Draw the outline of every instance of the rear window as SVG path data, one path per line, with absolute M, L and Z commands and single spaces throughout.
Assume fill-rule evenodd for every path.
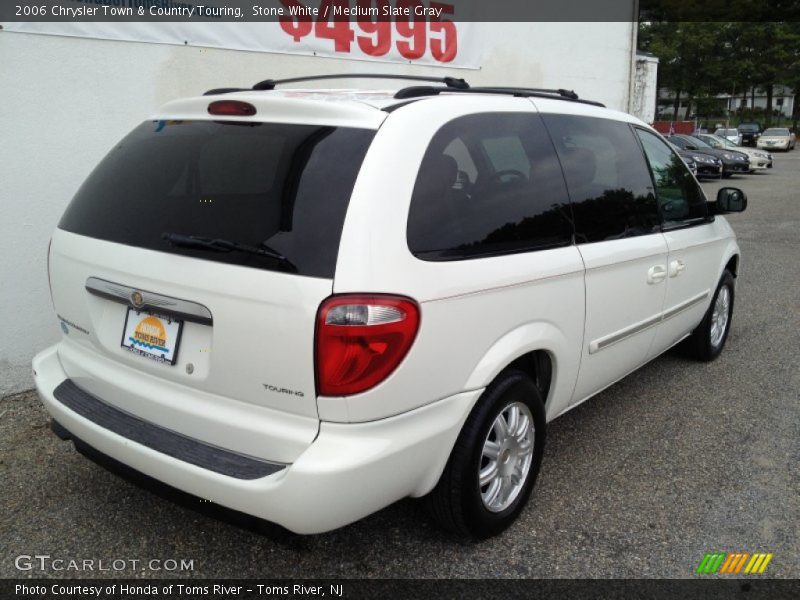
M 375 131 L 350 128 L 291 124 L 213 122 L 209 121 L 152 121 L 139 126 L 110 151 L 79 190 L 59 223 L 59 228 L 78 234 L 137 247 L 256 268 L 289 272 L 307 276 L 333 278 L 344 219 L 353 185 Z M 172 246 L 161 238 L 166 232 L 216 239 L 223 239 L 254 246 L 264 245 L 285 257 L 287 261 L 239 251 L 219 252 Z
M 765 136 L 788 136 L 791 134 L 787 128 L 771 128 L 764 131 L 763 134 Z

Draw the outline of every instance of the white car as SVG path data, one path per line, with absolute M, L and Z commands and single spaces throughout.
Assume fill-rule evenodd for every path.
M 736 146 L 741 146 L 742 137 L 737 128 L 719 128 L 714 131 L 714 135 L 725 139 L 729 141 Z
M 724 150 L 733 150 L 745 154 L 749 157 L 751 170 L 757 170 L 771 168 L 773 167 L 773 158 L 771 154 L 763 149 L 759 149 L 739 146 L 724 138 L 717 135 L 701 134 L 696 134 L 695 136 L 713 148 Z
M 767 149 L 788 151 L 794 149 L 796 142 L 796 135 L 787 128 L 768 128 L 762 133 L 757 142 L 758 149 Z
M 273 90 L 280 82 L 269 80 L 247 90 L 224 90 L 168 103 L 116 145 L 77 192 L 52 237 L 48 260 L 49 279 L 62 339 L 33 359 L 36 384 L 57 433 L 83 452 L 211 502 L 309 534 L 344 526 L 405 497 L 425 497 L 439 523 L 460 535 L 479 539 L 501 532 L 522 512 L 541 465 L 547 424 L 683 340 L 694 357 L 711 361 L 722 351 L 730 328 L 740 251 L 723 212 L 744 210 L 746 198 L 740 190 L 724 187 L 710 204 L 683 162 L 658 133 L 634 117 L 577 98 L 573 92 L 471 87 L 448 77 L 445 86 L 416 86 L 397 91 Z

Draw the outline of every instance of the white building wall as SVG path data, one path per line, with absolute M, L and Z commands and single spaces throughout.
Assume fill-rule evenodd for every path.
M 249 85 L 263 79 L 332 72 L 386 72 L 412 74 L 453 75 L 466 78 L 471 84 L 568 88 L 620 110 L 627 110 L 635 32 L 632 23 L 483 23 L 484 60 L 480 71 L 364 62 L 182 46 L 98 40 L 0 31 L 0 208 L 0 396 L 31 387 L 30 360 L 35 353 L 58 339 L 58 326 L 49 298 L 46 270 L 46 252 L 49 238 L 69 200 L 91 170 L 114 144 L 164 102 L 178 97 L 197 95 L 210 88 Z M 398 87 L 397 82 L 387 82 L 386 87 Z
M 636 61 L 630 112 L 643 121 L 650 124 L 654 123 L 656 108 L 658 58 L 646 56 L 638 56 Z

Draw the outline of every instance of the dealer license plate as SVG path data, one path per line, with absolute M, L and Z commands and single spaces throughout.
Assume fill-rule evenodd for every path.
M 139 311 L 128 307 L 121 345 L 133 353 L 149 358 L 158 362 L 174 365 L 176 360 L 183 325 L 182 321 L 144 311 Z

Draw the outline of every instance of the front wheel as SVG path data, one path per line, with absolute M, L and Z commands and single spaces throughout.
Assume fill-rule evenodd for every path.
M 714 360 L 722 352 L 729 333 L 732 319 L 735 292 L 734 279 L 731 273 L 725 270 L 718 285 L 710 306 L 703 320 L 684 343 L 684 347 L 692 358 L 706 362 Z
M 536 385 L 525 373 L 515 370 L 507 370 L 500 374 L 487 388 L 473 409 L 460 433 L 444 471 L 437 485 L 427 498 L 429 510 L 440 525 L 462 537 L 472 539 L 483 539 L 501 532 L 514 522 L 523 509 L 530 494 L 539 470 L 544 449 L 546 420 L 543 401 Z

